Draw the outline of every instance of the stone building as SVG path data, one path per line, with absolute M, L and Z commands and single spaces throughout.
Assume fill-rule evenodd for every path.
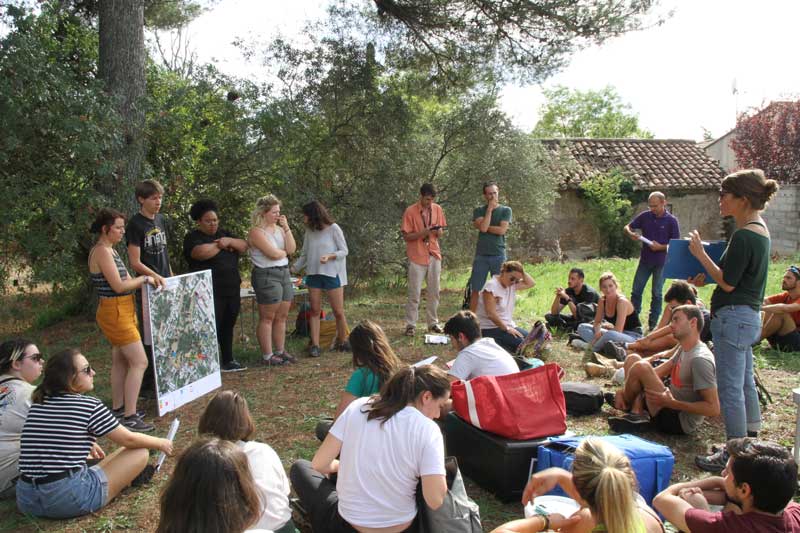
M 711 159 L 693 140 L 635 139 L 571 139 L 542 140 L 543 145 L 557 158 L 563 159 L 556 167 L 560 173 L 560 197 L 553 206 L 550 219 L 538 233 L 540 242 L 539 254 L 579 260 L 599 255 L 600 241 L 599 229 L 594 225 L 577 188 L 584 179 L 618 169 L 634 183 L 634 190 L 645 193 L 659 190 L 667 196 L 668 209 L 679 219 L 682 235 L 693 229 L 698 229 L 703 238 L 712 239 L 720 238 L 724 231 L 718 208 L 718 189 L 724 173 L 715 160 Z M 646 194 L 642 194 L 642 201 L 634 206 L 634 214 L 647 209 Z

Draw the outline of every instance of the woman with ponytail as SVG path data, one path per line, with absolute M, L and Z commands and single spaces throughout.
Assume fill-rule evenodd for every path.
M 663 533 L 665 528 L 654 512 L 637 493 L 637 482 L 629 460 L 621 451 L 601 440 L 588 438 L 584 440 L 576 450 L 571 472 L 558 468 L 550 468 L 534 474 L 524 489 L 522 501 L 525 505 L 536 497 L 546 494 L 558 485 L 572 498 L 581 505 L 581 509 L 567 519 L 560 514 L 540 515 L 507 523 L 495 529 L 492 533 L 532 533 L 554 529 L 570 533 L 606 532 L 611 533 Z
M 355 399 L 337 419 L 311 462 L 300 460 L 293 465 L 290 472 L 291 482 L 304 507 L 308 510 L 314 531 L 377 533 L 398 533 L 410 530 L 417 514 L 415 496 L 417 483 L 421 479 L 423 497 L 427 505 L 433 509 L 440 508 L 447 492 L 442 434 L 433 419 L 438 418 L 450 395 L 450 383 L 446 373 L 438 368 L 427 365 L 419 367 L 405 367 L 395 372 L 382 388 L 379 396 Z M 338 474 L 335 484 L 327 476 Z
M 752 345 L 760 339 L 761 329 L 760 307 L 763 302 L 770 258 L 770 234 L 760 213 L 778 189 L 776 181 L 766 178 L 762 170 L 750 169 L 736 172 L 725 177 L 722 181 L 719 193 L 719 206 L 721 217 L 733 217 L 736 227 L 718 265 L 706 254 L 698 231 L 691 231 L 689 250 L 699 261 L 717 285 L 711 297 L 711 332 L 713 338 L 719 396 L 726 432 L 726 440 L 757 435 L 761 421 L 759 402 L 754 379 Z M 728 453 L 723 446 L 710 456 L 697 456 L 695 462 L 700 469 L 720 473 L 728 461 Z M 705 284 L 705 275 L 701 274 L 688 281 L 700 287 Z

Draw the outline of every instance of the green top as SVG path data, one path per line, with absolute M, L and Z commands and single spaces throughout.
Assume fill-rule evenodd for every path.
M 746 229 L 738 229 L 733 233 L 726 249 L 720 258 L 720 265 L 725 283 L 733 286 L 734 290 L 729 293 L 722 290 L 719 286 L 715 288 L 711 298 L 711 309 L 712 313 L 722 307 L 732 305 L 746 305 L 759 310 L 764 298 L 770 255 L 770 238 Z
M 501 255 L 505 255 L 505 235 L 497 235 L 486 232 L 480 232 L 478 237 L 477 244 L 476 255 L 496 256 Z M 506 221 L 511 225 L 512 217 L 512 210 L 510 207 L 499 205 L 492 212 L 490 226 L 499 226 L 502 221 Z M 475 209 L 473 213 L 473 221 L 484 217 L 488 207 L 484 205 Z
M 351 376 L 344 390 L 356 397 L 366 397 L 379 393 L 381 385 L 379 377 L 366 367 L 357 367 Z

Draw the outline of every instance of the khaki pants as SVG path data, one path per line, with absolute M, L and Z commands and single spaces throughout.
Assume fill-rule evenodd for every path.
M 428 328 L 438 323 L 437 313 L 439 302 L 440 279 L 441 269 L 441 260 L 431 257 L 428 265 L 420 265 L 409 261 L 408 274 L 408 301 L 406 305 L 406 326 L 415 326 L 418 318 L 418 309 L 423 280 L 426 280 L 427 290 L 426 315 Z

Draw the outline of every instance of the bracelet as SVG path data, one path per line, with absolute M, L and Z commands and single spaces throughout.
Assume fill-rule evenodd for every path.
M 544 520 L 544 525 L 542 531 L 546 531 L 550 529 L 550 524 L 549 515 L 545 514 L 541 515 L 540 515 Z

